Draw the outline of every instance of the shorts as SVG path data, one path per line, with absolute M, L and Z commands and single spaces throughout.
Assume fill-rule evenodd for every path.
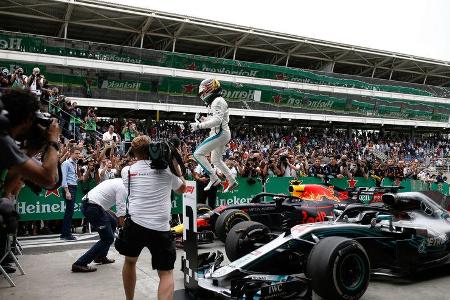
M 121 245 L 119 253 L 122 255 L 129 257 L 138 257 L 144 247 L 147 247 L 150 251 L 152 258 L 152 265 L 153 269 L 164 271 L 173 270 L 176 257 L 176 252 L 175 243 L 171 231 L 158 231 L 146 228 L 137 224 L 130 220 L 130 225 L 127 229 L 127 241 Z

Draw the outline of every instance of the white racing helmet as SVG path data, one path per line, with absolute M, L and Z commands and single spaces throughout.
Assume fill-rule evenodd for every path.
M 201 83 L 200 82 L 198 95 L 202 101 L 204 101 L 206 105 L 208 105 L 217 97 L 221 95 L 222 89 L 220 85 L 220 82 L 216 79 L 205 79 Z

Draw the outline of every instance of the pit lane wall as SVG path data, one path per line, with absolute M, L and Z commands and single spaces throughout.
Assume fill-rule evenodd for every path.
M 65 201 L 63 197 L 63 190 L 61 187 L 57 189 L 48 191 L 44 189 L 37 195 L 31 191 L 28 187 L 24 187 L 19 194 L 17 202 L 17 209 L 20 215 L 21 221 L 47 220 L 62 220 L 64 215 L 65 207 Z M 263 184 L 257 180 L 249 180 L 249 178 L 238 178 L 239 184 L 238 188 L 231 192 L 226 193 L 218 192 L 217 195 L 216 206 L 247 203 L 257 194 L 263 191 L 271 193 L 288 193 L 289 181 L 295 178 L 287 177 L 271 177 Z M 415 191 L 424 191 L 429 190 L 438 191 L 446 195 L 450 195 L 448 183 L 427 183 L 417 180 L 411 180 L 407 179 L 399 182 L 395 182 L 389 178 L 385 178 L 382 183 L 382 186 L 390 186 L 399 185 L 403 186 L 402 192 Z M 354 187 L 375 187 L 375 179 L 369 178 L 356 177 L 352 179 L 345 178 L 341 179 L 332 179 L 330 184 L 336 187 L 343 189 Z M 95 182 L 92 181 L 88 183 L 79 183 L 75 205 L 74 218 L 83 218 L 80 210 L 81 198 L 85 195 L 84 191 L 95 186 Z M 182 214 L 182 197 L 176 194 L 172 202 L 172 214 Z M 314 177 L 300 177 L 299 180 L 304 184 L 320 184 L 324 182 L 321 179 Z M 226 182 L 222 184 L 225 186 Z

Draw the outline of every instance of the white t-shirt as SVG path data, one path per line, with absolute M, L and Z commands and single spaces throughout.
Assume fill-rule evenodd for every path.
M 119 138 L 117 134 L 113 132 L 112 134 L 107 131 L 103 134 L 103 139 L 102 137 L 103 142 L 110 144 L 112 143 L 114 138 L 113 139 L 114 135 L 116 138 L 116 142 L 119 142 Z
M 101 206 L 106 210 L 109 210 L 112 206 L 116 205 L 116 216 L 125 216 L 125 203 L 127 195 L 127 191 L 125 187 L 121 178 L 114 178 L 116 179 L 105 180 L 89 191 L 87 195 L 82 198 L 84 199 L 88 198 L 90 202 L 97 204 Z
M 133 222 L 146 228 L 158 231 L 170 231 L 170 226 L 169 224 L 171 212 L 171 190 L 176 190 L 180 188 L 183 183 L 181 179 L 172 174 L 169 168 L 162 170 L 151 169 L 149 160 L 140 160 L 130 167 L 128 166 L 122 169 L 122 177 L 125 188 L 128 189 L 128 171 L 130 168 L 130 182 L 129 213 Z

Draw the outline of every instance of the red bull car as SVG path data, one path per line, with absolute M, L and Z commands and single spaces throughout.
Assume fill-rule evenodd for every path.
M 329 217 L 333 216 L 336 210 L 342 210 L 350 203 L 369 203 L 381 201 L 381 194 L 388 192 L 395 192 L 400 187 L 368 188 L 356 188 L 345 190 L 338 190 L 331 186 L 316 184 L 301 184 L 297 181 L 292 181 L 289 187 L 290 195 L 281 194 L 261 193 L 255 196 L 249 203 L 224 206 L 211 210 L 207 205 L 199 204 L 197 208 L 198 212 L 197 226 L 199 243 L 211 243 L 214 239 L 214 235 L 224 242 L 228 233 L 233 226 L 243 221 L 255 221 L 264 224 L 272 231 L 283 231 L 295 225 L 325 221 Z M 172 228 L 172 233 L 181 238 L 183 231 L 183 223 Z

